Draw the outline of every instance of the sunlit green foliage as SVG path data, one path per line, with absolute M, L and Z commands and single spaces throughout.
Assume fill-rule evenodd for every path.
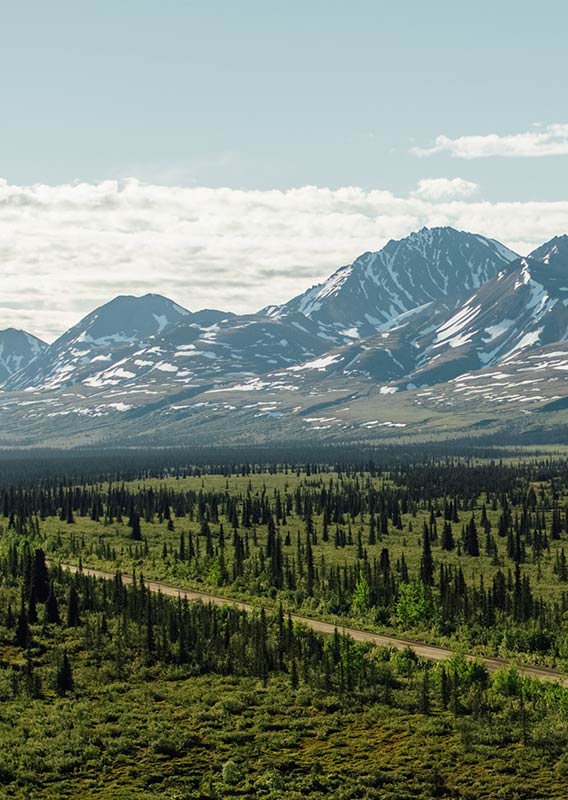
M 522 659 L 562 666 L 568 658 L 568 465 L 562 461 L 523 465 L 454 465 L 328 470 L 317 467 L 166 476 L 122 482 L 46 481 L 0 489 L 0 735 L 3 746 L 0 772 L 1 798 L 187 799 L 240 798 L 428 799 L 438 797 L 532 800 L 564 798 L 568 766 L 568 690 L 523 679 L 514 666 L 490 676 L 483 664 L 458 655 L 437 666 L 420 661 L 411 649 L 398 652 L 356 643 L 338 633 L 326 637 L 291 622 L 289 610 L 368 628 L 446 642 L 488 653 L 521 654 Z M 178 601 L 147 591 L 150 577 L 258 603 L 255 613 Z M 70 575 L 58 568 L 62 561 L 134 575 L 134 585 Z

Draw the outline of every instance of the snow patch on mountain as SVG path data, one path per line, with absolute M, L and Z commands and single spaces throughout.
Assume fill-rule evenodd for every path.
M 337 362 L 342 357 L 338 354 L 332 354 L 327 356 L 320 358 L 295 366 L 289 368 L 289 371 L 294 372 L 300 372 L 306 370 L 325 370 L 326 367 Z

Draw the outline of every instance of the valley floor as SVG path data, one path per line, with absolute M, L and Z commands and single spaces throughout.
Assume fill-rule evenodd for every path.
M 254 465 L 145 469 L 123 481 L 104 473 L 84 479 L 51 473 L 11 483 L 8 465 L 0 477 L 0 741 L 0 796 L 16 800 L 151 800 L 223 800 L 227 798 L 274 800 L 412 800 L 565 800 L 568 772 L 568 465 L 565 456 L 533 454 L 501 461 L 456 459 L 387 466 Z

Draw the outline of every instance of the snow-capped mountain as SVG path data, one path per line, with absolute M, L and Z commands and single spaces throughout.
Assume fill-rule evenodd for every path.
M 190 312 L 161 295 L 149 294 L 141 297 L 119 296 L 90 313 L 45 349 L 40 358 L 32 365 L 25 366 L 8 380 L 5 388 L 11 390 L 39 387 L 53 389 L 76 383 L 108 364 L 113 363 L 123 357 L 142 342 L 165 331 L 190 316 Z
M 527 257 L 517 259 L 495 277 L 488 281 L 451 315 L 433 330 L 417 340 L 421 353 L 418 369 L 411 375 L 411 381 L 418 385 L 438 383 L 455 377 L 463 373 L 499 364 L 505 364 L 525 350 L 568 339 L 568 236 L 561 236 L 540 247 Z
M 25 367 L 42 353 L 49 345 L 26 331 L 13 328 L 9 328 L 0 331 L 0 383 L 5 382 L 12 374 Z
M 123 386 L 125 390 L 156 385 L 184 386 L 191 383 L 212 384 L 245 378 L 300 363 L 325 351 L 329 344 L 319 337 L 317 326 L 303 315 L 290 315 L 281 320 L 257 315 L 240 316 L 213 310 L 189 311 L 160 295 L 147 295 L 141 298 L 128 296 L 119 297 L 88 315 L 49 347 L 33 368 L 23 370 L 12 376 L 6 388 L 10 390 L 34 389 L 51 390 L 80 385 L 94 388 Z
M 293 312 L 303 314 L 318 323 L 321 335 L 336 343 L 363 338 L 393 326 L 401 315 L 420 307 L 442 305 L 445 310 L 453 310 L 470 294 L 496 275 L 518 256 L 500 243 L 485 237 L 456 230 L 450 227 L 425 228 L 400 240 L 391 240 L 381 251 L 364 253 L 351 264 L 340 268 L 325 282 L 298 296 L 285 305 L 266 309 L 268 315 L 281 317 Z
M 310 320 L 297 314 L 282 320 L 263 317 L 229 315 L 209 324 L 198 324 L 199 314 L 192 314 L 183 322 L 152 338 L 144 344 L 110 364 L 100 364 L 95 372 L 82 377 L 82 383 L 90 387 L 122 386 L 126 392 L 132 387 L 161 387 L 165 384 L 175 387 L 200 384 L 215 385 L 232 381 L 236 382 L 280 368 L 285 368 L 314 357 L 327 349 L 322 339 L 317 336 L 317 328 Z
M 6 376 L 0 399 L 3 444 L 34 443 L 47 437 L 56 442 L 144 441 L 149 434 L 161 444 L 195 441 L 209 443 L 213 437 L 246 442 L 268 440 L 277 434 L 285 437 L 356 437 L 460 435 L 471 424 L 471 432 L 510 425 L 568 429 L 568 357 L 568 236 L 559 236 L 522 258 L 496 241 L 449 228 L 433 228 L 390 242 L 379 253 L 367 253 L 334 273 L 329 280 L 285 304 L 246 316 L 211 310 L 191 312 L 160 295 L 118 297 L 88 315 L 48 347 L 29 336 L 36 357 L 19 356 L 14 347 L 0 349 L 0 366 Z M 448 422 L 448 411 L 459 414 Z
M 430 303 L 394 318 L 386 330 L 335 350 L 325 369 L 326 377 L 335 374 L 366 375 L 381 383 L 394 382 L 393 391 L 438 384 L 498 364 L 504 367 L 510 362 L 518 362 L 519 353 L 568 339 L 568 235 L 554 239 L 524 258 L 518 258 L 489 280 L 451 313 L 440 303 Z

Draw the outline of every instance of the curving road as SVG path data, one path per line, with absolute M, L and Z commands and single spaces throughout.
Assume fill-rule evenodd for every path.
M 410 647 L 421 658 L 438 661 L 446 660 L 455 654 L 451 649 L 385 635 L 377 634 L 364 630 L 336 625 L 296 614 L 292 614 L 292 619 L 322 633 L 333 634 L 336 628 L 357 641 L 370 642 L 379 646 L 393 647 L 400 650 Z M 180 597 L 190 600 L 199 600 L 221 606 L 230 605 L 246 611 L 258 610 L 259 606 L 204 592 L 176 587 L 162 582 L 143 579 L 146 587 L 151 591 L 173 597 Z M 540 680 L 557 682 L 568 688 L 568 675 L 545 667 L 516 664 L 518 671 L 526 676 Z M 512 660 L 468 655 L 465 657 L 472 660 L 475 658 L 483 662 L 490 672 L 509 666 Z M 83 567 L 82 574 L 113 581 L 115 575 L 109 572 Z M 79 567 L 62 563 L 61 568 L 72 573 L 79 573 Z M 132 584 L 132 577 L 122 573 L 122 582 L 127 585 Z

